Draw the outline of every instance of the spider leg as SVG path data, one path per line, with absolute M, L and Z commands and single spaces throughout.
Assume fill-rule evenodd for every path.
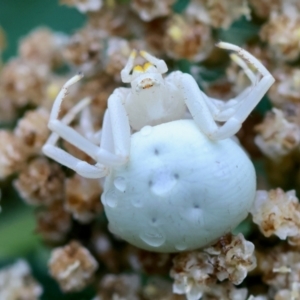
M 249 92 L 243 92 L 243 99 L 240 95 L 238 105 L 229 108 L 227 112 L 220 116 L 216 117 L 213 105 L 209 103 L 209 99 L 199 88 L 196 82 L 192 76 L 188 74 L 181 73 L 180 79 L 177 78 L 177 85 L 186 104 L 195 121 L 202 131 L 210 138 L 214 140 L 224 139 L 232 136 L 238 132 L 242 124 L 270 87 L 274 82 L 274 78 L 260 62 L 248 52 L 237 46 L 227 43 L 219 43 L 218 46 L 225 49 L 236 51 L 239 56 L 240 56 L 250 64 L 252 64 L 262 77 L 259 82 L 252 86 Z M 219 127 L 215 121 L 221 119 L 227 121 Z
M 230 50 L 234 51 L 242 58 L 250 64 L 261 74 L 262 78 L 255 85 L 251 87 L 251 92 L 246 95 L 241 101 L 231 118 L 236 120 L 241 123 L 246 119 L 251 112 L 260 101 L 265 94 L 274 82 L 275 80 L 274 78 L 264 66 L 261 62 L 248 52 L 238 46 L 227 43 L 221 42 L 217 46 L 221 48 Z
M 109 171 L 104 165 L 97 164 L 94 166 L 87 163 L 76 158 L 65 151 L 59 148 L 55 145 L 59 139 L 59 135 L 56 133 L 52 133 L 49 137 L 42 149 L 43 153 L 54 160 L 68 167 L 68 168 L 72 169 L 80 175 L 87 178 L 99 178 L 103 177 L 107 175 Z M 87 98 L 82 100 L 75 106 L 62 118 L 61 122 L 66 125 L 72 122 L 76 115 L 90 103 L 90 99 Z
M 112 128 L 114 128 L 113 133 L 116 137 L 114 145 L 115 147 L 114 151 L 109 151 L 96 145 L 68 125 L 74 118 L 77 112 L 84 108 L 86 105 L 81 102 L 61 120 L 57 120 L 61 104 L 67 92 L 68 87 L 78 81 L 83 76 L 79 75 L 76 75 L 65 84 L 55 100 L 50 116 L 48 126 L 53 132 L 43 149 L 45 154 L 81 174 L 87 170 L 86 172 L 99 172 L 99 167 L 101 170 L 100 174 L 88 175 L 83 176 L 92 176 L 103 177 L 107 172 L 106 167 L 111 167 L 123 164 L 128 160 L 130 144 L 130 128 L 128 118 L 123 104 L 122 93 L 122 89 L 118 92 L 114 92 L 109 101 L 109 109 L 113 118 Z M 55 146 L 54 146 L 59 137 L 64 139 L 93 158 L 98 163 L 94 166 L 89 165 L 85 162 L 82 162 L 73 157 L 69 154 Z
M 217 99 L 206 96 L 206 102 L 215 120 L 218 121 L 224 122 L 234 115 L 238 108 L 243 102 L 242 100 L 246 98 L 256 87 L 259 81 L 258 77 L 269 76 L 270 74 L 262 64 L 254 57 L 251 54 L 237 46 L 227 43 L 221 43 L 216 46 L 226 49 L 237 51 L 237 53 L 230 54 L 231 59 L 241 67 L 251 82 L 251 86 L 247 88 L 237 96 L 225 102 Z M 254 73 L 253 69 L 258 69 L 258 74 Z M 251 64 L 252 68 L 248 66 Z M 262 70 L 262 73 L 259 71 Z
M 132 51 L 125 66 L 121 71 L 121 76 L 122 82 L 126 83 L 130 83 L 132 79 L 132 75 L 130 73 L 133 68 L 134 64 L 134 61 L 137 54 L 137 52 L 136 50 L 132 50 Z

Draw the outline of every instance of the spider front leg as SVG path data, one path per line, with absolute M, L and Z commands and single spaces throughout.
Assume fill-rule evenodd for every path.
M 94 166 L 87 163 L 76 158 L 65 151 L 57 147 L 56 144 L 60 136 L 56 133 L 52 133 L 46 142 L 42 149 L 43 153 L 54 160 L 67 167 L 72 169 L 80 175 L 87 178 L 100 178 L 108 175 L 109 171 L 106 167 L 98 163 Z M 75 106 L 62 118 L 61 122 L 66 125 L 70 124 L 74 119 L 78 113 L 90 104 L 90 99 L 87 98 L 82 100 Z
M 209 103 L 210 98 L 201 92 L 192 76 L 186 74 L 182 74 L 181 79 L 177 81 L 183 97 L 195 121 L 203 132 L 210 138 L 216 140 L 224 139 L 230 137 L 238 132 L 242 124 L 270 87 L 274 83 L 274 79 L 264 66 L 254 57 L 251 54 L 237 46 L 227 43 L 219 43 L 218 46 L 225 49 L 236 51 L 239 56 L 255 67 L 262 77 L 257 83 L 255 83 L 238 97 L 239 102 L 235 105 L 229 106 L 226 111 L 215 114 L 214 108 L 212 103 Z M 226 121 L 222 126 L 218 127 L 215 121 Z M 253 79 L 253 75 L 249 75 L 251 82 Z M 249 70 L 247 74 L 252 74 Z
M 245 98 L 251 91 L 254 85 L 257 83 L 259 74 L 255 75 L 255 74 L 249 67 L 245 61 L 235 53 L 231 53 L 230 58 L 238 65 L 239 65 L 246 75 L 251 83 L 251 86 L 247 87 L 247 88 L 235 97 L 225 101 L 206 96 L 205 99 L 208 106 L 210 110 L 213 115 L 214 120 L 218 121 L 223 122 L 227 121 L 234 113 L 239 105 L 241 104 L 241 100 Z
M 81 77 L 78 75 L 70 79 L 64 86 L 62 90 L 57 97 L 54 103 L 50 116 L 48 127 L 56 134 L 49 138 L 48 143 L 44 146 L 43 150 L 45 154 L 54 159 L 85 177 L 93 178 L 104 177 L 107 173 L 107 167 L 111 167 L 123 164 L 127 162 L 129 156 L 130 142 L 130 128 L 128 118 L 122 102 L 122 92 L 115 91 L 109 98 L 109 106 L 108 110 L 110 115 L 108 122 L 110 122 L 112 136 L 114 149 L 106 147 L 106 149 L 100 145 L 100 148 L 86 138 L 82 136 L 72 128 L 68 126 L 66 119 L 71 120 L 69 113 L 62 121 L 57 119 L 61 103 L 66 95 L 67 89 L 70 85 L 78 81 Z M 93 158 L 97 163 L 94 167 L 73 157 L 61 149 L 54 146 L 58 137 L 62 137 L 67 141 Z M 104 124 L 108 121 L 104 121 L 102 133 L 102 138 L 104 145 L 107 145 L 108 134 L 105 132 L 110 127 Z
M 106 161 L 105 153 L 109 154 L 114 156 L 110 156 L 115 160 L 115 165 L 120 165 L 124 164 L 129 160 L 130 150 L 131 132 L 127 113 L 123 104 L 130 90 L 126 88 L 117 88 L 109 98 L 108 101 L 108 108 L 105 114 L 103 124 L 101 135 L 101 142 L 100 144 L 102 152 L 99 152 L 97 156 L 97 161 L 102 162 Z
M 220 137 L 222 140 L 222 135 L 224 134 L 238 123 L 241 125 L 246 119 L 255 107 L 261 100 L 271 86 L 275 81 L 274 77 L 272 76 L 262 63 L 247 51 L 235 45 L 229 43 L 221 42 L 216 45 L 221 48 L 230 50 L 234 51 L 244 60 L 255 68 L 261 76 L 261 78 L 256 84 L 256 82 L 251 86 L 251 90 L 245 96 L 236 107 L 236 110 L 215 135 L 216 138 Z M 236 60 L 236 61 L 246 72 L 246 74 L 252 82 L 250 74 L 251 70 L 242 65 L 242 61 Z M 249 69 L 249 73 L 247 73 Z

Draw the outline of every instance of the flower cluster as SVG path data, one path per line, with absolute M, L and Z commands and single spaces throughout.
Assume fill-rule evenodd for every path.
M 245 240 L 243 235 L 239 234 L 236 236 L 229 235 L 222 237 L 216 244 L 201 251 L 195 251 L 180 254 L 174 258 L 174 264 L 170 274 L 174 281 L 173 289 L 174 293 L 182 294 L 186 294 L 188 300 L 194 300 L 199 299 L 202 295 L 211 291 L 212 287 L 218 280 L 221 281 L 227 279 L 234 284 L 239 285 L 246 277 L 248 272 L 252 270 L 256 267 L 256 259 L 254 255 L 254 244 Z
M 49 272 L 64 292 L 78 292 L 92 285 L 95 295 L 93 300 L 199 300 L 271 300 L 300 299 L 300 208 L 297 196 L 300 191 L 300 68 L 299 64 L 300 50 L 299 34 L 300 20 L 300 2 L 293 0 L 186 0 L 186 7 L 177 8 L 184 1 L 166 0 L 59 0 L 60 4 L 73 7 L 86 16 L 86 23 L 69 35 L 55 32 L 45 27 L 36 28 L 20 41 L 16 57 L 4 63 L 1 59 L 6 43 L 5 34 L 0 26 L 0 187 L 4 187 L 2 195 L 3 209 L 10 200 L 5 193 L 9 186 L 15 189 L 26 204 L 35 208 L 36 233 L 52 251 L 49 260 Z M 201 88 L 212 98 L 232 99 L 251 84 L 240 66 L 238 57 L 233 54 L 230 59 L 226 58 L 223 51 L 214 47 L 215 41 L 234 39 L 263 63 L 277 80 L 268 93 L 269 107 L 266 101 L 244 124 L 238 136 L 242 145 L 259 167 L 258 178 L 259 189 L 250 212 L 252 216 L 241 226 L 243 234 L 227 235 L 206 248 L 174 254 L 166 253 L 154 253 L 133 247 L 109 232 L 100 199 L 103 185 L 96 180 L 86 179 L 74 174 L 42 155 L 41 148 L 50 135 L 47 125 L 53 102 L 65 81 L 80 70 L 84 73 L 85 79 L 69 90 L 60 110 L 59 118 L 63 117 L 75 103 L 87 96 L 91 99 L 90 109 L 73 121 L 72 127 L 97 144 L 100 137 L 92 132 L 100 132 L 108 98 L 115 88 L 122 86 L 120 72 L 126 63 L 132 49 L 145 50 L 165 60 L 171 71 L 180 69 L 193 75 Z M 27 263 L 22 260 L 0 270 L 0 299 L 19 300 L 39 300 L 44 289 L 33 277 Z M 59 140 L 59 146 L 81 160 L 94 163 L 93 159 L 67 142 Z M 257 82 L 259 77 L 249 65 L 248 72 L 252 72 Z M 91 121 L 91 128 L 84 127 L 86 117 Z M 240 22 L 249 22 L 244 29 Z M 255 285 L 250 282 L 253 273 Z M 136 63 L 143 63 L 142 57 Z M 243 287 L 236 286 L 243 282 Z

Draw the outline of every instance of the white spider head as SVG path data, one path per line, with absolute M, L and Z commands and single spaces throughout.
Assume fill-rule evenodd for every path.
M 131 83 L 132 89 L 137 92 L 150 89 L 153 87 L 161 85 L 163 83 L 163 79 L 162 74 L 167 72 L 167 67 L 166 63 L 162 60 L 158 59 L 155 57 L 144 51 L 140 51 L 140 55 L 148 61 L 143 65 L 138 65 L 134 66 L 134 60 L 136 56 L 137 52 L 133 50 L 129 58 L 125 67 L 121 72 L 121 78 L 124 83 Z
M 150 89 L 153 87 L 161 85 L 163 83 L 163 79 L 162 74 L 158 72 L 157 68 L 152 64 L 148 62 L 143 65 L 144 66 L 138 65 L 137 65 L 133 68 L 131 85 L 133 90 L 138 92 L 139 91 Z

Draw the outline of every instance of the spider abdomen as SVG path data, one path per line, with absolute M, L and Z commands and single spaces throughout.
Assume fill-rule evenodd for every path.
M 254 168 L 252 163 L 242 148 L 233 139 L 227 139 L 215 142 L 206 137 L 192 120 L 179 120 L 151 127 L 147 126 L 132 136 L 130 160 L 125 166 L 114 169 L 106 179 L 102 200 L 109 222 L 110 230 L 132 244 L 147 250 L 161 252 L 174 252 L 199 248 L 211 244 L 221 236 L 231 231 L 247 216 L 254 199 L 256 187 L 256 177 Z

